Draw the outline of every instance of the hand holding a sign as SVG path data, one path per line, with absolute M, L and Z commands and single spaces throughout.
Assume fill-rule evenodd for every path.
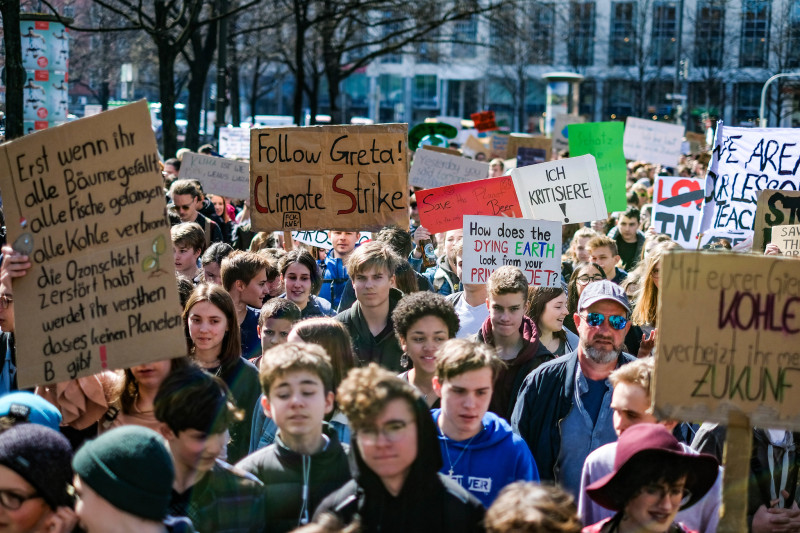
M 767 244 L 764 253 L 764 255 L 782 255 L 782 253 L 780 249 L 777 244 L 771 243 Z
M 11 246 L 7 245 L 1 248 L 3 258 L 2 265 L 0 269 L 0 279 L 4 280 L 10 278 L 23 277 L 31 267 L 31 264 L 28 255 L 24 255 L 16 251 Z

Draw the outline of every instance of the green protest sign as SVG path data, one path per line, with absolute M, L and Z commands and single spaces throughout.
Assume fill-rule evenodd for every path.
M 622 122 L 594 122 L 596 123 L 568 124 L 569 155 L 573 157 L 590 154 L 595 157 L 607 208 L 609 212 L 626 210 L 626 164 L 623 149 L 623 139 L 624 127 Z

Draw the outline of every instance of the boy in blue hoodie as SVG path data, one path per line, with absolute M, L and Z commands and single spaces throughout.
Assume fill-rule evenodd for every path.
M 488 410 L 490 400 L 492 396 L 494 380 L 503 364 L 490 346 L 463 339 L 453 339 L 446 342 L 437 353 L 436 374 L 433 378 L 433 389 L 441 399 L 441 409 L 433 409 L 432 414 L 439 430 L 439 441 L 444 465 L 441 472 L 448 475 L 475 496 L 488 508 L 503 487 L 515 481 L 539 481 L 539 475 L 535 462 L 524 440 L 514 433 L 507 422 Z

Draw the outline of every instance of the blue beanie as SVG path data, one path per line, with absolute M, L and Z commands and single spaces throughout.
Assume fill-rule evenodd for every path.
M 58 409 L 52 404 L 43 398 L 27 391 L 17 391 L 0 396 L 0 416 L 11 416 L 20 420 L 42 425 L 58 431 L 62 418 Z

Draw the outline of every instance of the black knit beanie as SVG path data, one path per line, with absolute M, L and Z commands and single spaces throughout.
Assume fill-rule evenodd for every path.
M 152 430 L 141 426 L 130 425 L 116 428 L 83 445 L 74 456 L 73 465 L 76 475 L 95 492 L 120 510 L 145 519 L 160 522 L 164 519 L 168 512 L 174 475 L 174 469 L 171 457 L 161 436 Z
M 32 423 L 20 423 L 0 434 L 0 464 L 16 472 L 35 488 L 37 492 L 53 510 L 60 506 L 73 506 L 71 497 L 68 493 L 68 487 L 72 480 L 72 470 L 70 464 L 72 457 L 72 449 L 68 440 L 59 432 L 44 426 Z

